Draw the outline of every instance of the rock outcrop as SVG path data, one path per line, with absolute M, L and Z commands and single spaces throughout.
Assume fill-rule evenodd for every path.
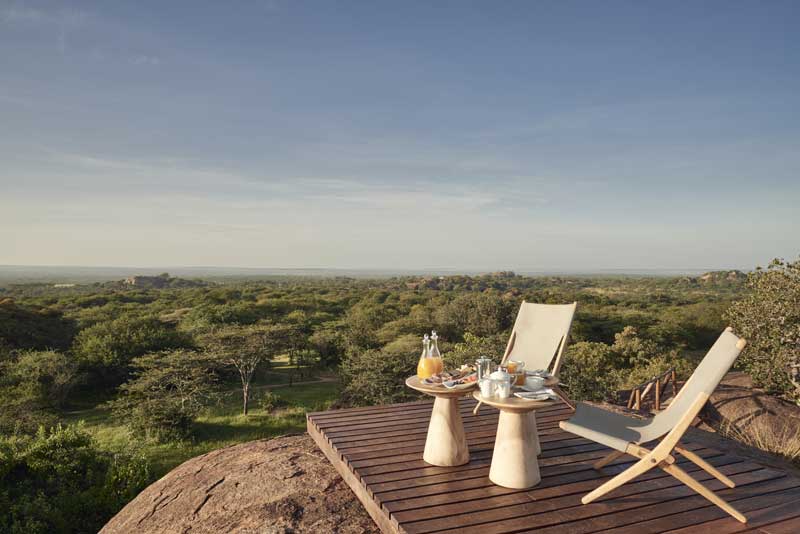
M 255 534 L 314 533 L 371 534 L 380 532 L 356 498 L 308 435 L 296 435 L 267 440 L 260 440 L 223 448 L 187 461 L 147 488 L 124 508 L 101 530 L 101 534 L 119 534 L 124 533 L 151 534 L 249 533 Z

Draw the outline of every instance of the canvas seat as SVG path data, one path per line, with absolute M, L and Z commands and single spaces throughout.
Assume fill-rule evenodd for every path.
M 562 429 L 623 452 L 625 451 L 629 443 L 642 443 L 650 440 L 643 437 L 642 430 L 646 431 L 649 420 L 636 419 L 590 405 L 581 403 L 576 408 L 575 414 L 561 425 Z
M 500 364 L 505 364 L 508 360 L 521 361 L 525 363 L 525 370 L 547 370 L 557 378 L 577 304 L 544 304 L 530 303 L 523 301 L 519 311 L 502 359 Z M 574 405 L 563 391 L 556 385 L 551 388 L 570 408 L 574 409 Z M 476 415 L 482 403 L 478 402 L 473 412 Z
M 580 404 L 572 418 L 559 424 L 562 429 L 614 449 L 614 451 L 596 463 L 595 468 L 599 469 L 626 453 L 640 460 L 581 499 L 583 503 L 587 504 L 655 467 L 661 468 L 742 522 L 746 522 L 746 518 L 739 512 L 676 465 L 673 452 L 679 453 L 731 488 L 736 485 L 731 480 L 697 455 L 681 446 L 678 442 L 691 424 L 745 346 L 747 341 L 736 336 L 729 327 L 722 333 L 666 410 L 649 419 L 639 419 L 612 412 L 586 404 Z M 641 445 L 661 438 L 652 451 Z

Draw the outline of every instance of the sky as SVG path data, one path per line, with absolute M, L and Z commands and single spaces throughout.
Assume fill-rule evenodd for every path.
M 0 0 L 0 265 L 197 266 L 295 268 L 525 270 L 686 269 L 751 268 L 775 257 L 798 258 L 800 243 L 800 2 L 509 1 L 505 2 L 262 1 L 244 2 L 28 2 Z

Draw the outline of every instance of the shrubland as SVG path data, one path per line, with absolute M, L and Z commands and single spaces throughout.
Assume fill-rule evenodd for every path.
M 67 532 L 92 532 L 142 486 L 186 458 L 230 443 L 304 430 L 304 412 L 328 407 L 388 403 L 417 398 L 402 382 L 415 371 L 423 333 L 437 329 L 446 365 L 455 367 L 484 355 L 500 359 L 521 300 L 550 303 L 579 302 L 562 374 L 570 395 L 577 399 L 613 399 L 618 392 L 672 367 L 688 374 L 693 364 L 684 355 L 706 350 L 724 327 L 723 313 L 732 302 L 750 298 L 740 277 L 529 277 L 503 272 L 477 276 L 407 277 L 377 279 L 277 277 L 260 280 L 230 280 L 186 284 L 174 279 L 164 287 L 135 288 L 113 283 L 57 288 L 37 283 L 0 287 L 0 292 L 0 388 L 0 429 L 3 433 L 0 497 L 21 503 L 0 519 L 0 530 Z M 70 471 L 52 470 L 46 479 L 38 451 L 51 446 L 81 462 Z M 82 510 L 68 495 L 81 495 L 94 506 L 88 528 L 70 521 Z M 54 488 L 47 507 L 40 502 L 43 485 Z M 84 420 L 83 427 L 57 426 Z

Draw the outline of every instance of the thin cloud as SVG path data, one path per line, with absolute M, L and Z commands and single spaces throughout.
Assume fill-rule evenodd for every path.
M 6 7 L 0 8 L 0 20 L 6 23 L 23 23 L 38 22 L 44 19 L 43 11 L 27 7 L 6 6 Z
M 149 55 L 136 55 L 131 58 L 130 62 L 135 65 L 148 65 L 155 66 L 161 64 L 161 58 L 157 56 Z

